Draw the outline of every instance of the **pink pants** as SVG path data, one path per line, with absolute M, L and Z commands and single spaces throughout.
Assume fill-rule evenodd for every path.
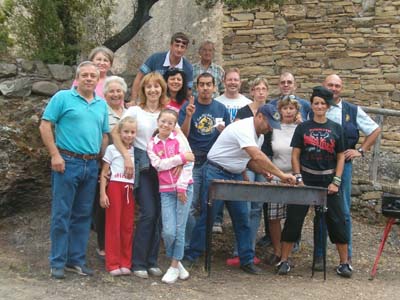
M 131 269 L 132 249 L 134 222 L 134 208 L 133 185 L 121 182 L 111 181 L 108 185 L 107 190 L 107 194 L 110 202 L 110 206 L 106 210 L 105 241 L 105 250 L 106 254 L 105 259 L 106 260 L 105 264 L 107 272 L 124 267 Z

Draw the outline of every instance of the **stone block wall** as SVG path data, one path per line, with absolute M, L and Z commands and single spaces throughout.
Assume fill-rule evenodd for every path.
M 284 70 L 294 74 L 298 85 L 297 94 L 308 100 L 312 86 L 320 85 L 327 75 L 335 73 L 339 74 L 345 82 L 343 96 L 353 103 L 364 106 L 400 110 L 400 71 L 399 67 L 400 47 L 400 1 L 392 0 L 306 0 L 301 2 L 289 0 L 282 7 L 275 6 L 271 9 L 257 8 L 250 10 L 237 9 L 233 10 L 224 9 L 223 30 L 223 55 L 224 67 L 239 67 L 244 81 L 243 92 L 248 93 L 248 82 L 260 75 L 266 76 L 270 84 L 270 99 L 279 94 L 278 85 L 279 76 Z M 354 161 L 354 185 L 353 194 L 356 205 L 370 213 L 380 209 L 379 200 L 383 192 L 399 192 L 400 166 L 400 117 L 384 117 L 382 128 L 382 138 L 379 155 L 378 182 L 384 182 L 388 184 L 375 184 L 369 181 L 369 170 L 372 163 L 371 152 L 365 158 Z

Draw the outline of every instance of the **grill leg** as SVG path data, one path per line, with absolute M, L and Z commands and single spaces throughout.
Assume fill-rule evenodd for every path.
M 384 231 L 384 233 L 381 242 L 379 246 L 378 252 L 370 275 L 370 280 L 374 279 L 375 275 L 376 275 L 378 263 L 382 253 L 388 236 L 391 230 L 392 226 L 396 221 L 396 219 L 394 218 L 389 218 L 387 221 Z

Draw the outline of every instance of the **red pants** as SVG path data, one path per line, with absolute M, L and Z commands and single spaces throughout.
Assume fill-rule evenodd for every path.
M 105 241 L 105 250 L 106 254 L 105 259 L 106 260 L 105 264 L 107 272 L 124 267 L 130 269 L 131 267 L 134 220 L 134 209 L 133 186 L 134 185 L 121 182 L 112 181 L 108 184 L 107 191 L 107 195 L 111 204 L 106 210 Z

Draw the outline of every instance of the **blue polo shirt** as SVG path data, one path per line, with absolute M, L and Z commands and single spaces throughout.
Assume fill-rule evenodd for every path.
M 76 88 L 59 91 L 51 98 L 43 114 L 42 119 L 50 122 L 55 125 L 55 142 L 58 147 L 79 154 L 96 154 L 100 152 L 103 134 L 109 132 L 108 113 L 107 103 L 101 98 L 95 95 L 93 100 L 89 103 L 77 92 Z
M 150 56 L 144 63 L 140 68 L 140 70 L 143 74 L 147 74 L 151 72 L 157 72 L 163 75 L 169 68 L 169 66 L 164 66 L 164 62 L 168 52 L 169 51 L 165 52 L 156 53 Z M 184 74 L 185 72 L 187 83 L 187 87 L 191 89 L 193 86 L 193 68 L 189 61 L 185 58 L 182 58 L 183 62 L 182 63 L 182 67 Z

